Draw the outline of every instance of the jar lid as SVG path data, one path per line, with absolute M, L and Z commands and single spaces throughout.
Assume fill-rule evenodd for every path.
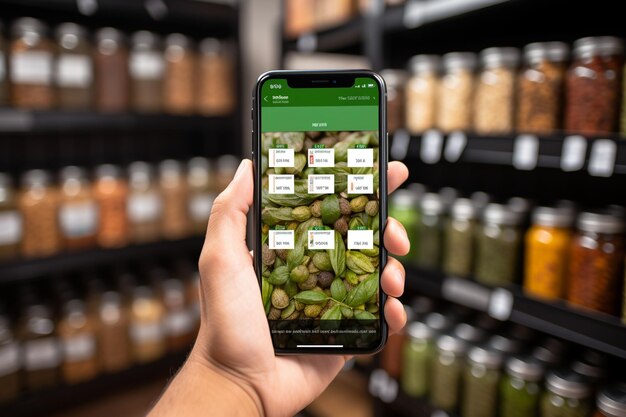
M 72 179 L 77 179 L 81 180 L 86 178 L 86 172 L 83 168 L 75 166 L 67 166 L 60 171 L 59 176 L 62 181 L 66 181 Z
M 474 192 L 470 195 L 470 199 L 476 209 L 478 214 L 482 213 L 486 207 L 491 201 L 491 196 L 487 193 L 480 191 L 476 191 L 478 192 Z
M 406 186 L 406 189 L 412 192 L 417 198 L 421 198 L 427 191 L 427 187 L 423 184 L 414 182 L 415 183 L 411 183 Z
M 514 339 L 499 335 L 494 335 L 488 340 L 487 345 L 491 348 L 498 351 L 508 355 L 513 354 L 519 353 L 522 349 L 522 343 L 519 341 Z
M 463 198 L 456 199 L 451 208 L 451 212 L 452 218 L 460 220 L 468 220 L 476 218 L 476 209 L 474 205 L 470 199 Z
M 506 371 L 512 376 L 520 378 L 527 381 L 534 382 L 540 381 L 543 377 L 544 373 L 544 366 L 541 362 L 534 358 L 529 356 L 516 356 L 509 358 L 506 364 Z
M 25 172 L 22 176 L 22 184 L 25 186 L 46 186 L 50 184 L 51 178 L 50 173 L 44 170 L 38 169 L 30 170 Z
M 459 338 L 448 335 L 441 335 L 437 340 L 437 348 L 441 351 L 446 352 L 450 352 L 458 355 L 462 355 L 466 353 L 468 347 L 466 343 Z
M 0 172 L 0 187 L 2 187 L 6 188 L 11 187 L 13 183 L 11 177 L 7 174 Z
M 548 345 L 539 345 L 534 348 L 532 352 L 533 357 L 548 367 L 552 366 L 557 365 L 561 362 L 562 354 L 562 350 L 555 346 L 551 347 Z
M 574 221 L 574 214 L 569 210 L 550 207 L 538 207 L 533 212 L 532 220 L 534 224 L 549 227 L 568 228 L 572 226 Z
M 34 33 L 42 35 L 47 31 L 47 25 L 41 20 L 29 17 L 22 17 L 14 21 L 11 27 L 12 36 L 16 37 L 20 37 L 28 33 Z
M 111 27 L 103 27 L 95 32 L 95 36 L 96 42 L 101 42 L 106 40 L 110 40 L 117 43 L 121 43 L 125 37 L 123 33 L 119 30 L 115 28 Z
M 405 189 L 401 189 L 394 191 L 391 195 L 392 204 L 399 207 L 406 208 L 416 208 L 419 200 L 415 193 L 409 190 Z
M 421 209 L 423 214 L 428 215 L 441 215 L 444 211 L 444 207 L 442 203 L 441 199 L 439 195 L 435 193 L 426 193 L 422 198 L 420 204 Z
M 448 210 L 459 196 L 458 190 L 452 187 L 442 187 L 437 193 L 439 196 L 444 207 L 444 210 Z
M 121 170 L 119 166 L 111 164 L 103 164 L 96 167 L 95 174 L 96 178 L 108 177 L 113 178 L 117 178 L 121 177 Z
M 476 346 L 469 350 L 468 357 L 469 361 L 475 364 L 483 365 L 490 369 L 497 369 L 501 367 L 504 359 L 502 352 L 483 346 Z
M 79 38 L 85 38 L 87 35 L 87 30 L 82 26 L 78 24 L 71 22 L 63 23 L 56 27 L 55 32 L 56 38 L 59 39 L 67 35 L 71 35 L 75 36 Z
M 233 155 L 223 155 L 218 158 L 217 163 L 217 171 L 225 171 L 234 173 L 239 165 L 241 160 L 241 159 Z
M 218 54 L 221 50 L 221 41 L 216 38 L 204 38 L 199 45 L 199 49 L 202 54 L 210 55 L 214 55 Z
M 583 212 L 578 216 L 577 226 L 580 230 L 595 233 L 606 233 L 611 234 L 622 233 L 624 230 L 624 220 L 613 215 L 589 212 Z
M 193 157 L 195 158 L 191 158 L 188 162 L 188 169 L 191 170 L 195 170 L 199 169 L 208 171 L 210 168 L 210 162 L 207 158 L 201 157 Z
M 472 71 L 476 68 L 477 62 L 477 57 L 475 53 L 469 52 L 451 52 L 443 55 L 442 60 L 444 70 L 465 69 Z
M 434 333 L 432 329 L 422 322 L 415 321 L 410 323 L 409 323 L 407 327 L 406 332 L 409 338 L 413 340 L 430 340 L 434 337 Z
M 130 164 L 128 168 L 129 176 L 131 181 L 145 182 L 149 181 L 152 175 L 152 169 L 151 165 L 145 162 L 141 161 L 137 161 Z
M 389 69 L 384 69 L 379 73 L 383 78 L 388 86 L 395 88 L 400 87 L 404 85 L 408 77 L 406 71 L 401 70 Z
M 575 57 L 580 58 L 601 55 L 618 55 L 623 54 L 624 46 L 623 41 L 619 38 L 611 36 L 600 36 L 596 37 L 587 37 L 579 39 L 574 42 L 573 51 Z
M 160 37 L 156 34 L 152 32 L 143 30 L 132 33 L 131 40 L 133 46 L 147 48 L 145 49 L 149 49 L 158 48 L 160 41 Z
M 173 33 L 168 35 L 165 39 L 165 43 L 166 47 L 175 46 L 182 47 L 180 48 L 186 49 L 190 48 L 192 43 L 190 38 L 180 33 Z
M 493 203 L 489 203 L 485 209 L 484 214 L 484 219 L 485 223 L 491 223 L 501 225 L 505 225 L 516 226 L 520 224 L 521 220 L 520 216 L 516 213 L 509 207 L 499 204 Z
M 121 297 L 119 293 L 115 291 L 105 291 L 101 296 L 101 302 L 104 304 L 117 305 L 121 305 Z
M 440 333 L 448 330 L 453 324 L 451 319 L 438 312 L 428 313 L 424 320 L 424 323 L 436 332 Z
M 592 386 L 587 382 L 583 376 L 569 369 L 560 369 L 549 372 L 546 378 L 546 388 L 550 391 L 558 395 L 568 398 L 581 399 L 589 397 L 592 393 Z
M 558 42 L 537 42 L 529 44 L 524 47 L 524 58 L 526 62 L 534 63 L 540 61 L 563 62 L 567 60 L 569 56 L 569 49 L 568 45 L 562 42 Z
M 597 382 L 605 378 L 607 373 L 607 368 L 608 362 L 605 356 L 595 351 L 588 350 L 579 358 L 573 362 L 572 369 L 576 372 L 596 382 Z
M 507 205 L 512 211 L 516 213 L 522 217 L 526 217 L 529 212 L 533 206 L 532 200 L 526 198 L 520 197 L 513 197 L 508 200 Z
M 440 67 L 440 60 L 439 56 L 435 55 L 431 55 L 421 54 L 412 57 L 409 62 L 408 66 L 411 72 L 415 74 L 426 72 L 438 72 Z
M 612 417 L 626 417 L 626 383 L 616 383 L 605 388 L 598 394 L 597 403 L 598 408 L 604 413 Z
M 481 61 L 483 66 L 488 68 L 495 67 L 505 67 L 512 68 L 519 65 L 520 57 L 520 53 L 517 48 L 507 47 L 492 47 L 483 50 L 480 54 Z
M 467 323 L 461 323 L 456 325 L 453 331 L 453 335 L 466 342 L 473 344 L 479 343 L 485 339 L 485 332 L 475 326 L 471 325 Z
M 180 175 L 182 172 L 182 165 L 179 161 L 171 159 L 167 159 L 160 162 L 158 168 L 161 175 L 168 174 L 176 174 Z

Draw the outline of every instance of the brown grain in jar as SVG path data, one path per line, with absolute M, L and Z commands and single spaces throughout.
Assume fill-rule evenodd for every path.
M 144 162 L 139 161 L 132 163 L 129 167 L 129 194 L 127 204 L 127 214 L 130 226 L 130 230 L 131 240 L 136 243 L 140 243 L 157 240 L 160 236 L 161 224 L 162 202 L 158 187 L 153 178 L 153 171 L 151 166 Z
M 15 20 L 12 26 L 12 40 L 10 48 L 10 62 L 11 100 L 14 107 L 32 109 L 48 109 L 54 106 L 55 102 L 54 91 L 52 84 L 53 45 L 46 37 L 47 27 L 42 21 L 33 18 L 26 17 Z
M 209 159 L 201 157 L 195 157 L 188 161 L 188 173 L 187 180 L 189 189 L 188 214 L 191 225 L 191 232 L 197 234 L 201 234 L 206 231 L 207 223 L 216 194 L 214 191 L 215 183 Z
M 141 286 L 134 289 L 131 307 L 130 334 L 134 359 L 140 363 L 150 362 L 160 358 L 165 354 L 167 348 L 163 325 L 165 310 L 162 302 L 155 296 L 154 291 L 149 287 Z
M 622 219 L 608 214 L 603 214 L 586 212 L 580 214 L 577 225 L 578 230 L 573 239 L 571 248 L 569 274 L 569 287 L 567 293 L 567 299 L 570 303 L 589 309 L 614 315 L 618 315 L 620 300 L 620 293 L 622 273 L 624 258 L 624 223 Z
M 93 98 L 93 72 L 92 51 L 85 28 L 74 23 L 64 23 L 56 28 L 57 54 L 55 62 L 55 81 L 57 89 L 57 103 L 61 108 L 72 109 L 85 109 L 91 107 Z
M 97 242 L 102 247 L 120 247 L 126 245 L 129 240 L 129 227 L 126 209 L 128 194 L 128 185 L 125 179 L 121 178 L 121 172 L 120 168 L 114 165 L 105 164 L 96 168 L 96 178 L 93 189 L 94 197 L 97 203 L 98 209 L 98 223 Z
M 111 373 L 118 372 L 131 366 L 132 362 L 132 357 L 129 333 L 129 315 L 128 310 L 119 293 L 112 291 L 108 291 L 102 294 L 97 311 L 99 329 L 98 334 L 98 339 L 100 366 L 103 371 Z
M 386 69 L 380 72 L 385 81 L 387 89 L 387 128 L 390 133 L 392 133 L 405 126 L 405 85 L 407 78 L 407 74 L 403 71 Z
M 475 78 L 474 73 L 476 65 L 476 55 L 468 52 L 454 52 L 443 55 L 443 68 L 444 72 L 439 83 L 439 91 L 437 101 L 436 124 L 438 128 L 445 132 L 449 132 L 457 130 L 468 131 L 471 126 L 471 112 Z
M 162 236 L 168 239 L 179 239 L 187 235 L 189 230 L 189 219 L 187 211 L 188 197 L 188 189 L 181 163 L 174 160 L 165 160 L 160 163 L 159 168 L 160 176 L 159 180 L 160 184 L 160 193 L 162 197 L 163 204 L 162 221 Z
M 57 212 L 59 204 L 58 190 L 51 186 L 49 173 L 42 170 L 31 170 L 24 174 L 22 180 L 22 191 L 20 195 L 18 204 L 22 215 L 23 223 L 23 232 L 21 246 L 21 252 L 23 256 L 34 257 L 49 256 L 58 252 L 61 248 L 61 244 L 57 218 Z
M 420 134 L 429 129 L 433 128 L 435 123 L 437 93 L 439 82 L 439 67 L 440 61 L 438 56 L 432 55 L 417 55 L 411 59 L 409 66 L 412 74 L 407 82 L 405 91 L 406 95 L 405 117 L 407 130 L 412 134 Z
M 95 106 L 99 111 L 108 112 L 120 112 L 127 111 L 129 107 L 129 97 L 130 87 L 128 67 L 128 51 L 123 34 L 116 29 L 110 27 L 106 27 L 97 31 L 95 37 L 94 59 L 95 73 Z
M 227 45 L 214 38 L 207 38 L 202 40 L 199 46 L 200 54 L 198 60 L 198 68 L 197 73 L 199 86 L 197 100 L 198 112 L 204 115 L 212 116 L 217 115 L 225 115 L 233 111 L 237 94 L 235 90 L 235 64 L 232 55 L 231 48 Z
M 64 360 L 61 368 L 63 379 L 70 384 L 74 384 L 92 379 L 99 373 L 98 360 L 98 356 L 96 338 L 96 325 L 92 316 L 88 313 L 84 302 L 78 299 L 72 299 L 63 306 L 63 315 L 59 323 L 58 331 L 63 350 L 63 354 Z
M 193 112 L 195 104 L 194 99 L 194 88 L 196 64 L 197 57 L 192 48 L 192 43 L 189 38 L 178 33 L 168 35 L 165 41 L 165 58 L 166 64 L 164 84 L 164 107 L 167 112 L 178 114 L 189 114 Z
M 71 250 L 90 248 L 95 245 L 98 222 L 98 208 L 92 192 L 91 185 L 87 179 L 85 170 L 74 166 L 70 166 L 63 169 L 60 174 L 61 183 L 60 188 L 60 196 L 59 223 L 64 247 Z
M 11 260 L 16 258 L 19 252 L 19 246 L 22 234 L 22 218 L 17 205 L 17 196 L 10 177 L 6 174 L 0 172 L 0 261 L 5 260 Z
M 167 341 L 170 350 L 175 351 L 190 347 L 194 338 L 195 324 L 195 320 L 191 310 L 187 307 L 186 300 L 185 287 L 183 281 L 175 278 L 171 278 L 164 281 L 162 285 L 163 291 L 163 301 L 166 311 L 164 321 L 164 328 Z
M 146 31 L 140 31 L 134 33 L 131 40 L 132 46 L 129 57 L 129 70 L 131 82 L 132 100 L 132 106 L 134 111 L 149 113 L 153 113 L 160 112 L 163 107 L 163 86 L 164 68 L 165 64 L 163 54 L 160 48 L 160 39 L 156 34 Z
M 566 61 L 568 57 L 568 46 L 562 42 L 531 43 L 524 48 L 524 58 L 525 64 L 518 77 L 517 90 L 518 105 L 516 112 L 516 126 L 519 131 L 526 132 L 548 134 L 559 129 L 561 124 L 566 66 Z

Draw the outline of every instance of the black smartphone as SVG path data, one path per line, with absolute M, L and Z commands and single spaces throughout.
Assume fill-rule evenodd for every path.
M 385 296 L 380 287 L 380 277 L 388 256 L 383 244 L 383 233 L 387 218 L 387 181 L 388 143 L 386 129 L 386 91 L 383 79 L 376 73 L 366 70 L 335 71 L 272 71 L 264 74 L 257 80 L 253 100 L 253 157 L 255 172 L 254 235 L 255 265 L 275 352 L 279 354 L 357 354 L 374 353 L 383 347 L 387 337 L 387 328 L 383 312 Z

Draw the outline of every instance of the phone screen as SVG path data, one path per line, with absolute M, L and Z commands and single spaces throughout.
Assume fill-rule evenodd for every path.
M 373 76 L 352 77 L 348 85 L 336 87 L 299 87 L 286 78 L 272 78 L 264 80 L 258 89 L 260 110 L 258 150 L 260 154 L 260 200 L 258 217 L 261 257 L 257 267 L 260 274 L 263 301 L 274 345 L 277 350 L 302 352 L 308 350 L 372 351 L 381 345 L 384 336 L 381 307 L 383 294 L 379 289 L 380 274 L 386 255 L 382 246 L 381 230 L 386 219 L 386 180 L 381 177 L 381 142 L 380 122 L 384 114 L 380 109 L 381 86 Z

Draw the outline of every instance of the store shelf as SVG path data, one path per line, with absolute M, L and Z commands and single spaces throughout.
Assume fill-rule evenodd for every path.
M 0 416 L 24 417 L 46 415 L 69 406 L 75 406 L 103 395 L 133 387 L 142 382 L 153 382 L 158 379 L 162 380 L 164 386 L 169 379 L 183 363 L 187 356 L 187 352 L 180 352 L 171 354 L 155 362 L 134 366 L 127 370 L 114 374 L 100 376 L 93 380 L 73 386 L 63 385 L 39 392 L 27 393 L 14 402 L 0 407 Z
M 290 51 L 307 52 L 335 52 L 344 48 L 359 47 L 362 42 L 364 34 L 364 20 L 362 16 L 357 16 L 342 24 L 315 31 L 304 33 L 297 37 L 291 38 L 283 39 L 283 53 Z
M 195 251 L 199 253 L 204 240 L 204 236 L 197 236 L 179 240 L 165 241 L 143 244 L 138 244 L 116 249 L 94 249 L 82 251 L 64 253 L 46 258 L 27 260 L 23 260 L 7 263 L 0 263 L 0 284 L 3 284 L 84 269 L 97 267 L 103 265 L 111 265 L 143 259 L 155 260 L 162 256 L 177 254 Z
M 509 320 L 547 334 L 621 358 L 626 360 L 626 327 L 618 318 L 572 307 L 564 302 L 548 302 L 526 296 L 517 285 L 504 288 L 489 288 L 471 280 L 448 277 L 441 273 L 407 266 L 407 275 L 406 288 L 412 292 L 418 292 L 427 296 L 442 298 L 451 302 L 485 312 L 498 320 Z

